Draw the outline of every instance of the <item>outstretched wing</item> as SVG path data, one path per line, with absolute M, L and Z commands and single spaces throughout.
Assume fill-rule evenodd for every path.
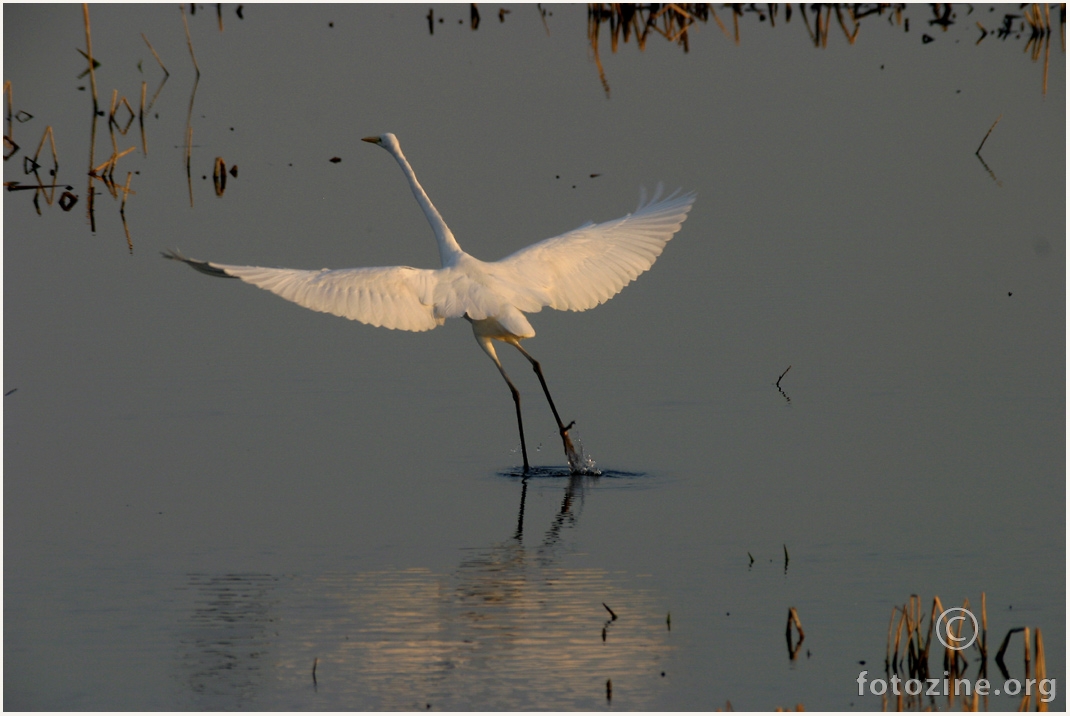
M 536 243 L 487 266 L 491 274 L 515 287 L 513 302 L 522 311 L 536 311 L 543 306 L 561 310 L 581 311 L 595 307 L 617 294 L 621 289 L 651 267 L 665 245 L 680 228 L 695 200 L 695 193 L 675 193 L 659 201 L 658 191 L 650 202 L 641 201 L 635 212 L 619 219 L 598 224 L 589 223 L 565 234 Z
M 199 271 L 214 276 L 238 278 L 312 310 L 328 313 L 375 326 L 412 331 L 425 331 L 441 325 L 444 319 L 435 315 L 433 304 L 435 278 L 433 270 L 404 267 L 380 267 L 333 270 L 305 270 L 228 265 L 190 259 L 176 252 L 163 252 L 166 258 L 182 261 Z

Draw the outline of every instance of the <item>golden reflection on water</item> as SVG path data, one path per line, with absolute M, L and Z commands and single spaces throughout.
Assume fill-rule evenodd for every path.
M 297 577 L 262 575 L 191 576 L 190 585 L 197 591 L 196 604 L 181 642 L 183 680 L 204 708 L 233 708 L 279 702 L 279 692 L 289 695 L 288 706 L 340 703 L 350 708 L 403 709 L 449 708 L 508 709 L 536 708 L 565 709 L 606 706 L 608 681 L 612 680 L 612 705 L 632 709 L 653 707 L 667 683 L 666 668 L 672 647 L 665 601 L 654 589 L 636 585 L 637 578 L 593 567 L 559 565 L 561 529 L 574 525 L 575 486 L 569 485 L 560 511 L 536 547 L 523 544 L 522 520 L 516 535 L 498 544 L 470 551 L 450 574 L 421 567 Z

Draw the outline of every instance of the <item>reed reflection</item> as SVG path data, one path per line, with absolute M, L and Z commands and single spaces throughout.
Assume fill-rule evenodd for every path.
M 353 574 L 328 574 L 306 579 L 191 577 L 191 584 L 201 592 L 184 647 L 184 680 L 200 694 L 219 698 L 199 704 L 209 708 L 278 703 L 279 692 L 295 695 L 291 707 L 334 699 L 350 708 L 379 709 L 476 708 L 480 709 L 589 708 L 605 704 L 607 680 L 612 680 L 614 705 L 646 709 L 657 703 L 671 647 L 662 597 L 599 568 L 563 565 L 567 532 L 578 528 L 585 494 L 595 478 L 576 476 L 569 479 L 552 520 L 528 543 L 531 481 L 519 480 L 517 526 L 511 537 L 487 547 L 471 549 L 449 575 L 423 568 L 393 569 Z

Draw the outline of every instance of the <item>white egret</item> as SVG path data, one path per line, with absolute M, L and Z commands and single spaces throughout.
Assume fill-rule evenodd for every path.
M 695 199 L 695 193 L 675 194 L 659 200 L 659 191 L 648 203 L 643 197 L 635 213 L 599 224 L 588 223 L 572 231 L 533 244 L 495 262 L 485 262 L 465 253 L 417 180 L 393 133 L 363 139 L 387 150 L 399 164 L 437 239 L 442 264 L 440 269 L 420 269 L 405 266 L 309 270 L 230 265 L 187 258 L 176 251 L 162 253 L 166 258 L 183 261 L 198 271 L 214 276 L 238 278 L 307 308 L 390 329 L 421 331 L 436 328 L 448 318 L 464 318 L 471 324 L 477 342 L 495 364 L 510 389 L 515 405 L 525 472 L 530 472 L 518 391 L 506 373 L 494 349 L 494 340 L 513 345 L 532 365 L 554 415 L 571 471 L 582 470 L 581 460 L 567 433 L 575 423 L 563 424 L 538 363 L 519 343 L 536 334 L 524 314 L 537 312 L 546 306 L 560 310 L 584 311 L 605 302 L 651 266 L 680 227 Z

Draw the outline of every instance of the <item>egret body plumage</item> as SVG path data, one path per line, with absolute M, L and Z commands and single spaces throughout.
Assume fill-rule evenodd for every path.
M 551 397 L 539 363 L 519 343 L 536 334 L 524 313 L 539 312 L 543 307 L 576 311 L 587 310 L 608 300 L 650 267 L 685 219 L 696 197 L 692 192 L 642 200 L 636 211 L 622 218 L 597 224 L 589 223 L 574 230 L 531 245 L 495 262 L 484 262 L 464 252 L 417 179 L 393 133 L 363 139 L 387 150 L 400 166 L 435 235 L 442 262 L 439 269 L 423 269 L 404 266 L 309 270 L 230 265 L 187 258 L 175 251 L 162 254 L 212 276 L 238 278 L 312 310 L 329 313 L 376 326 L 421 332 L 441 325 L 448 318 L 464 318 L 471 324 L 476 340 L 497 367 L 511 391 L 515 405 L 525 473 L 530 472 L 520 406 L 520 396 L 495 353 L 494 341 L 511 344 L 531 362 L 555 417 L 571 471 L 582 470 L 581 461 L 567 433 L 574 423 L 564 424 Z

